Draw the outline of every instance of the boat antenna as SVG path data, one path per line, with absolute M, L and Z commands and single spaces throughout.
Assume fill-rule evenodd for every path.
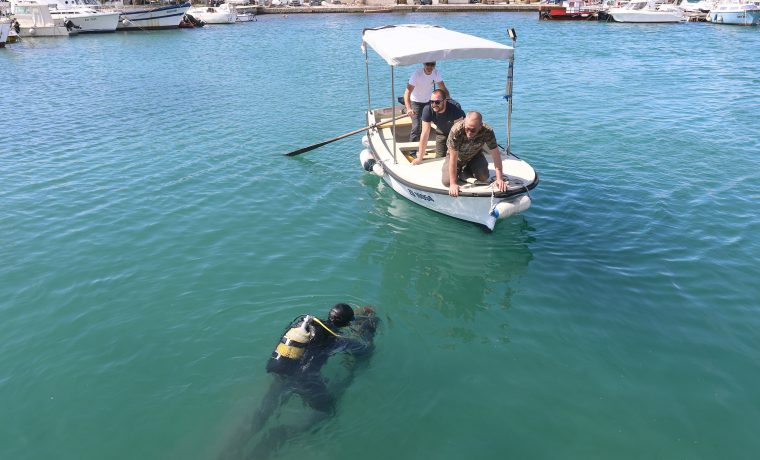
M 514 28 L 508 29 L 508 34 L 512 42 L 513 51 L 510 57 L 509 62 L 506 89 L 506 98 L 508 102 L 507 131 L 508 136 L 506 153 L 511 153 L 511 124 L 512 102 L 513 78 L 514 56 L 514 49 L 516 45 L 517 34 Z

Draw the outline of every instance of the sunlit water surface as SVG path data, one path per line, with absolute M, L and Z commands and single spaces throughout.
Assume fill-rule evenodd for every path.
M 747 459 L 760 452 L 760 304 L 760 170 L 757 158 L 760 147 L 760 30 L 707 24 L 655 25 L 538 22 L 536 14 L 323 15 L 264 16 L 254 23 L 202 29 L 28 40 L 0 51 L 4 79 L 0 163 L 0 458 L 13 459 L 213 459 L 254 410 L 271 381 L 263 366 L 286 323 L 303 312 L 321 314 L 337 301 L 375 305 L 383 320 L 375 353 L 340 398 L 336 416 L 272 454 L 282 459 L 559 459 Z M 282 153 L 362 127 L 367 94 L 359 36 L 363 27 L 410 22 L 434 23 L 508 43 L 506 28 L 518 29 L 511 145 L 542 175 L 530 211 L 501 223 L 493 234 L 406 202 L 359 167 L 360 137 L 355 136 L 292 159 Z M 446 84 L 465 109 L 482 111 L 502 142 L 506 141 L 503 64 L 440 62 Z M 386 101 L 389 70 L 375 55 L 370 59 L 374 100 Z M 283 419 L 298 419 L 306 412 L 296 400 L 284 409 Z M 412 67 L 396 70 L 396 94 L 400 95 Z M 336 357 L 324 373 L 340 373 L 341 360 Z

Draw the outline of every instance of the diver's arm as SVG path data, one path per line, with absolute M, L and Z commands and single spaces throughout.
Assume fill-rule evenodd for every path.
M 373 345 L 372 340 L 365 340 L 360 338 L 348 337 L 342 337 L 337 340 L 335 352 L 345 352 L 356 355 L 366 354 L 372 350 Z

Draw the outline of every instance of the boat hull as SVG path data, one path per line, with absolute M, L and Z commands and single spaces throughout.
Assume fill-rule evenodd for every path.
M 560 6 L 545 7 L 541 6 L 539 9 L 539 19 L 544 20 L 588 20 L 595 19 L 596 16 L 595 12 L 583 10 L 579 11 L 568 11 L 567 8 Z
M 608 11 L 608 15 L 613 18 L 613 21 L 625 23 L 676 23 L 683 22 L 687 19 L 683 15 L 678 12 L 662 11 L 632 11 L 627 9 L 617 8 L 612 8 Z
M 78 33 L 103 33 L 116 31 L 119 22 L 120 14 L 117 12 L 80 13 L 63 12 L 51 12 L 52 18 L 60 18 L 65 21 L 70 20 L 77 28 Z
M 446 194 L 433 194 L 428 191 L 419 189 L 407 183 L 399 181 L 398 177 L 385 172 L 381 177 L 384 182 L 392 188 L 395 192 L 414 203 L 445 215 L 485 226 L 489 230 L 493 230 L 501 216 L 494 212 L 495 207 L 501 203 L 509 203 L 519 207 L 520 212 L 526 209 L 530 206 L 530 198 L 524 195 L 508 199 L 498 200 L 492 203 L 487 197 L 472 197 L 466 196 L 452 197 Z
M 256 20 L 255 15 L 256 14 L 248 13 L 238 13 L 236 16 L 236 22 L 251 22 Z
M 69 30 L 64 26 L 49 26 L 27 27 L 22 26 L 19 32 L 19 36 L 24 38 L 47 37 L 60 37 L 76 35 L 77 33 L 76 29 Z
M 760 25 L 760 9 L 754 10 L 722 10 L 718 9 L 710 12 L 707 16 L 707 21 L 718 24 L 737 25 L 751 26 L 754 25 Z
M 5 47 L 5 45 L 8 40 L 9 35 L 11 26 L 10 22 L 6 21 L 0 21 L 0 48 Z
M 117 31 L 169 29 L 178 28 L 180 22 L 185 14 L 191 7 L 190 3 L 184 3 L 179 5 L 171 5 L 158 8 L 131 10 L 126 10 L 121 12 L 121 19 L 117 28 Z
M 207 24 L 234 24 L 237 20 L 237 12 L 235 6 L 227 3 L 224 3 L 218 6 L 201 6 L 193 7 L 187 12 L 192 16 L 203 21 Z

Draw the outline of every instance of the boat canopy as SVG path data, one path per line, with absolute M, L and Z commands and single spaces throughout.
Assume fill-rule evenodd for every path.
M 444 60 L 463 59 L 488 59 L 509 60 L 512 56 L 514 51 L 512 47 L 493 41 L 431 25 L 411 24 L 364 29 L 362 36 L 362 49 L 367 44 L 373 49 L 391 66 L 399 66 Z

